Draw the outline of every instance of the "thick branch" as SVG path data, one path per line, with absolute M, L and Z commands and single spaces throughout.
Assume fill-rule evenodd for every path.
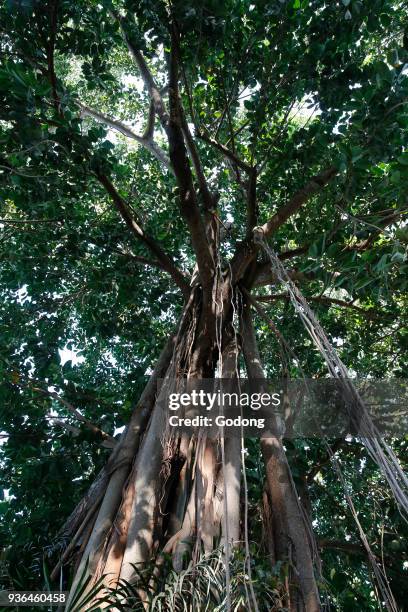
M 278 278 L 271 269 L 271 265 L 268 261 L 267 263 L 261 263 L 257 264 L 256 274 L 255 272 L 254 286 L 262 286 L 271 284 L 275 284 L 280 282 Z M 296 270 L 289 270 L 289 276 L 292 280 L 297 281 L 304 281 L 309 280 L 314 277 L 311 273 L 307 273 Z
M 123 251 L 119 249 L 114 251 L 126 257 L 128 257 L 132 260 L 136 262 L 150 267 L 154 267 L 162 270 L 167 271 L 163 264 L 156 260 L 152 260 L 142 256 L 136 255 L 129 251 Z
M 155 256 L 162 266 L 164 270 L 170 274 L 173 279 L 182 291 L 186 298 L 189 294 L 189 289 L 188 284 L 182 272 L 177 268 L 172 260 L 152 238 L 146 234 L 133 218 L 127 205 L 107 176 L 99 171 L 96 175 L 99 180 L 111 197 L 118 211 L 128 227 L 131 231 L 142 243 L 146 245 Z
M 278 256 L 281 261 L 283 261 L 303 254 L 307 252 L 309 247 L 307 246 L 305 247 L 300 247 L 286 251 L 281 252 Z
M 57 27 L 58 0 L 55 0 L 50 3 L 50 31 L 49 40 L 46 51 L 47 56 L 48 74 L 51 86 L 54 106 L 57 113 L 61 115 L 60 99 L 57 90 L 57 81 L 55 71 L 54 58 L 55 42 Z
M 214 264 L 203 220 L 200 213 L 194 188 L 192 174 L 189 164 L 183 136 L 181 112 L 178 88 L 178 45 L 177 36 L 174 26 L 172 26 L 172 50 L 170 56 L 169 85 L 170 117 L 167 112 L 161 93 L 145 60 L 142 53 L 133 44 L 127 35 L 123 18 L 113 12 L 112 14 L 119 22 L 121 29 L 122 35 L 132 56 L 138 67 L 156 113 L 168 137 L 170 158 L 171 163 L 180 191 L 181 213 L 189 228 L 193 247 L 196 255 L 198 268 L 203 286 L 210 286 L 214 271 Z
M 253 168 L 249 178 L 247 198 L 247 236 L 248 240 L 252 235 L 253 228 L 257 225 L 258 211 L 256 193 L 256 189 L 257 173 L 256 168 Z
M 314 176 L 305 186 L 294 194 L 287 204 L 275 213 L 261 228 L 265 237 L 269 236 L 274 233 L 292 216 L 298 211 L 300 207 L 308 201 L 311 197 L 317 193 L 332 180 L 338 171 L 334 166 L 332 166 L 318 175 Z
M 211 286 L 214 270 L 214 262 L 212 257 L 204 223 L 200 213 L 193 183 L 193 179 L 187 155 L 182 128 L 182 115 L 178 87 L 179 76 L 178 67 L 178 43 L 177 34 L 173 25 L 172 32 L 172 48 L 169 65 L 169 92 L 170 116 L 167 129 L 170 157 L 180 191 L 180 197 L 181 203 L 180 207 L 182 215 L 188 225 L 194 250 L 196 254 L 198 267 L 203 287 Z
M 207 182 L 202 167 L 198 151 L 188 125 L 183 109 L 181 107 L 180 110 L 181 126 L 188 149 L 195 171 L 202 196 L 205 207 L 208 211 L 213 208 L 215 201 L 208 187 Z
M 298 211 L 300 207 L 327 184 L 337 173 L 337 169 L 332 165 L 329 169 L 314 177 L 301 189 L 293 195 L 289 202 L 276 213 L 262 226 L 255 229 L 265 237 L 267 237 L 275 232 L 294 214 Z M 248 235 L 247 238 L 237 249 L 231 263 L 232 277 L 237 281 L 241 279 L 244 275 L 249 266 L 256 256 L 259 246 L 255 244 L 252 235 L 249 239 Z M 252 171 L 252 167 L 248 166 L 247 172 Z
M 149 111 L 148 122 L 145 130 L 143 136 L 144 139 L 148 140 L 152 140 L 153 138 L 154 131 L 155 117 L 156 116 L 155 107 L 153 102 L 151 99 L 149 107 Z
M 208 210 L 215 208 L 216 204 L 216 199 L 209 189 L 200 158 L 197 147 L 191 133 L 186 117 L 183 106 L 180 103 L 181 117 L 181 125 L 189 153 L 193 164 L 201 192 L 205 208 Z M 181 65 L 182 76 L 187 97 L 191 119 L 194 123 L 194 111 L 192 98 L 186 74 L 183 65 Z M 197 131 L 196 125 L 194 124 L 195 130 Z
M 327 549 L 325 548 L 341 551 L 345 553 L 349 553 L 356 554 L 363 556 L 367 556 L 367 552 L 362 544 L 349 542 L 337 541 L 320 538 L 317 541 L 319 548 Z
M 367 553 L 365 546 L 361 543 L 356 543 L 345 541 L 332 540 L 323 538 L 319 538 L 317 541 L 319 548 L 334 550 L 348 554 L 354 554 L 363 557 L 368 557 L 368 561 L 371 561 Z M 372 554 L 377 563 L 381 563 L 386 562 L 387 567 L 398 573 L 405 578 L 404 572 L 402 569 L 402 562 L 406 561 L 405 556 L 400 553 L 384 554 L 384 551 L 373 552 Z

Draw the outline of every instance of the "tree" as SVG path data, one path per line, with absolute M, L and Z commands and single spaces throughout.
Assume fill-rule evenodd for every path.
M 269 244 L 317 313 L 332 344 L 338 343 L 342 359 L 360 377 L 403 377 L 406 365 L 406 180 L 408 176 L 407 131 L 407 18 L 400 0 L 285 1 L 165 2 L 126 1 L 76 2 L 3 2 L 1 10 L 1 255 L 3 403 L 3 470 L 9 495 L 3 503 L 8 579 L 17 582 L 16 559 L 37 560 L 31 584 L 40 585 L 42 549 L 48 540 L 47 568 L 54 561 L 50 582 L 71 587 L 71 604 L 85 576 L 88 590 L 107 574 L 109 585 L 133 584 L 141 601 L 162 592 L 169 576 L 168 557 L 179 572 L 189 558 L 200 568 L 202 551 L 211 556 L 221 536 L 228 588 L 221 595 L 228 610 L 236 596 L 255 609 L 319 610 L 325 595 L 339 609 L 375 609 L 375 594 L 393 610 L 387 589 L 390 584 L 397 600 L 404 601 L 402 520 L 374 459 L 366 454 L 360 438 L 334 441 L 328 450 L 322 440 L 247 439 L 247 465 L 242 466 L 242 446 L 233 438 L 220 446 L 207 438 L 170 437 L 162 443 L 156 393 L 158 380 L 166 376 L 195 378 L 232 377 L 245 370 L 249 378 L 326 375 L 325 363 L 312 346 L 258 239 Z M 60 366 L 59 349 L 80 349 L 86 361 L 77 367 Z M 355 495 L 361 530 L 345 516 L 344 482 L 347 502 Z M 402 459 L 406 441 L 393 440 L 393 450 Z M 369 503 L 383 497 L 382 515 L 371 510 Z M 338 569 L 343 554 L 353 557 L 346 572 Z M 382 591 L 378 575 L 387 559 L 388 568 Z M 236 562 L 245 570 L 233 590 Z M 341 460 L 344 481 L 332 468 L 340 465 L 333 455 Z M 114 431 L 128 423 L 120 438 Z M 363 477 L 365 495 L 357 494 Z

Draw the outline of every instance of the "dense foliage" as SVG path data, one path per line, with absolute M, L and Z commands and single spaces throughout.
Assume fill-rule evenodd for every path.
M 60 528 L 107 458 L 117 430 L 126 424 L 167 335 L 172 331 L 183 306 L 183 294 L 144 240 L 137 240 L 120 215 L 100 177 L 107 175 L 145 233 L 157 242 L 188 279 L 194 270 L 194 252 L 178 205 L 179 188 L 171 171 L 137 138 L 149 125 L 149 98 L 124 38 L 143 51 L 165 101 L 168 95 L 169 10 L 173 15 L 180 34 L 181 96 L 210 189 L 217 192 L 217 215 L 226 231 L 221 253 L 225 263 L 248 237 L 246 227 L 247 166 L 257 167 L 257 217 L 262 225 L 308 182 L 328 168 L 335 168 L 335 177 L 313 195 L 269 240 L 309 300 L 344 362 L 357 377 L 402 378 L 407 372 L 407 310 L 408 52 L 408 12 L 404 0 L 259 0 L 190 1 L 102 0 L 6 0 L 0 7 L 0 325 L 0 454 L 3 495 L 0 502 L 1 574 L 5 587 L 40 589 L 47 585 L 56 552 L 50 549 Z M 322 553 L 324 582 L 321 586 L 337 610 L 378 610 L 370 567 L 344 497 L 344 490 L 320 440 L 289 440 L 286 445 L 294 479 L 309 508 Z M 408 547 L 404 538 L 405 525 L 375 465 L 367 458 L 359 440 L 333 442 L 360 519 L 374 552 L 384 565 L 398 605 L 407 600 Z M 253 290 L 300 360 L 287 365 L 291 376 L 325 377 L 325 367 L 280 287 L 261 272 Z M 264 474 L 257 441 L 247 440 L 247 460 L 251 537 L 254 556 L 262 556 L 261 515 Z M 256 330 L 268 375 L 280 377 L 283 369 L 279 343 L 265 320 L 256 318 Z M 153 116 L 161 156 L 168 157 L 167 144 L 158 118 Z M 404 431 L 393 446 L 403 464 L 407 439 Z M 60 356 L 64 349 L 72 351 L 64 364 Z

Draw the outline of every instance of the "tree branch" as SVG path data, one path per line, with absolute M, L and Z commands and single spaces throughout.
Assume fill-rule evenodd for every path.
M 341 250 L 346 251 L 358 251 L 358 252 L 367 250 L 378 236 L 381 235 L 382 230 L 399 219 L 401 215 L 405 214 L 408 208 L 404 208 L 396 212 L 392 210 L 392 211 L 377 222 L 379 226 L 376 230 L 365 239 L 354 244 L 347 245 Z M 292 250 L 282 252 L 277 256 L 283 261 L 307 253 L 310 247 L 310 243 Z M 326 242 L 327 249 L 334 242 Z
M 182 128 L 182 112 L 179 95 L 178 84 L 179 79 L 178 38 L 174 25 L 172 25 L 172 46 L 169 63 L 169 93 L 170 115 L 167 130 L 170 159 L 173 167 L 180 192 L 180 207 L 182 215 L 189 228 L 193 247 L 197 258 L 197 264 L 203 288 L 209 287 L 212 282 L 215 266 L 207 236 L 204 223 L 200 213 L 193 183 L 193 179 L 187 155 Z
M 221 152 L 224 156 L 230 160 L 237 166 L 249 174 L 251 174 L 253 167 L 249 164 L 241 159 L 224 145 L 216 140 L 205 134 L 201 132 L 197 136 L 202 140 L 210 144 Z
M 364 557 L 368 557 L 367 551 L 365 547 L 361 542 L 361 544 L 345 541 L 331 540 L 324 538 L 319 538 L 317 541 L 318 547 L 322 549 L 330 549 L 345 553 L 346 554 L 355 554 Z M 372 551 L 372 554 L 377 562 L 381 564 L 383 555 L 388 567 L 397 572 L 405 578 L 405 574 L 401 567 L 396 567 L 396 563 L 401 563 L 407 559 L 399 553 L 385 554 L 379 551 L 377 552 Z
M 202 167 L 201 162 L 197 148 L 188 126 L 184 111 L 180 107 L 181 126 L 187 146 L 195 171 L 205 207 L 207 210 L 211 210 L 214 206 L 215 200 L 208 187 L 207 182 Z
M 314 176 L 304 187 L 295 193 L 286 205 L 279 210 L 260 228 L 262 231 L 265 237 L 269 236 L 274 233 L 292 216 L 298 211 L 300 207 L 308 201 L 311 197 L 317 193 L 332 180 L 338 171 L 333 165 L 326 170 L 318 175 Z
M 115 438 L 102 430 L 96 425 L 87 419 L 69 402 L 54 392 L 46 390 L 42 388 L 31 385 L 28 387 L 34 391 L 35 391 L 54 399 L 63 405 L 76 419 L 84 424 L 86 428 L 93 432 L 96 435 L 100 436 L 103 440 L 109 442 L 111 445 L 111 449 L 116 443 Z
M 155 82 L 148 66 L 140 50 L 135 47 L 127 34 L 123 17 L 112 10 L 110 12 L 113 18 L 117 20 L 120 26 L 122 36 L 128 48 L 130 54 L 138 67 L 145 86 L 148 92 L 155 111 L 164 129 L 166 130 L 169 118 L 161 93 Z
M 60 419 L 49 416 L 50 420 L 53 424 L 58 426 L 62 428 L 71 433 L 74 437 L 78 437 L 81 433 L 80 428 L 74 426 Z M 116 446 L 117 442 L 115 439 L 107 434 L 104 434 L 109 437 L 103 439 L 102 443 L 100 445 L 105 448 L 112 449 Z
M 264 309 L 250 293 L 244 288 L 242 288 L 244 294 L 248 302 L 248 305 L 252 305 L 257 313 L 268 325 L 277 337 L 278 339 L 283 345 L 288 346 L 288 345 L 285 339 L 274 323 L 270 318 L 267 313 Z
M 31 224 L 29 225 L 45 223 L 58 224 L 62 224 L 62 221 L 58 219 L 29 219 L 25 220 L 21 219 L 10 219 L 0 218 L 0 223 L 5 224 Z
M 309 472 L 306 476 L 305 480 L 307 485 L 310 485 L 313 481 L 316 475 L 318 474 L 322 467 L 331 463 L 332 455 L 340 449 L 342 445 L 347 444 L 347 441 L 343 438 L 339 438 L 331 445 L 330 449 L 331 449 L 330 453 L 326 452 L 322 458 L 318 462 L 314 464 Z
M 285 261 L 286 260 L 303 254 L 307 252 L 309 247 L 307 246 L 303 246 L 305 247 L 300 247 L 286 251 L 281 252 L 278 256 L 281 261 Z
M 142 256 L 136 255 L 129 251 L 123 251 L 117 248 L 114 252 L 129 258 L 136 262 L 150 267 L 154 267 L 163 270 L 167 272 L 163 264 L 156 260 L 152 260 Z
M 247 194 L 247 214 L 246 235 L 248 240 L 252 235 L 253 228 L 257 225 L 258 213 L 257 200 L 256 193 L 257 171 L 255 166 L 250 173 Z
M 151 111 L 150 109 L 149 123 L 145 133 L 142 137 L 136 133 L 129 127 L 123 123 L 101 112 L 91 108 L 79 102 L 78 105 L 81 110 L 81 116 L 88 116 L 107 125 L 112 129 L 121 133 L 125 136 L 136 141 L 154 155 L 154 157 L 169 169 L 171 170 L 170 160 L 163 149 L 153 141 L 153 131 L 150 135 L 151 130 L 153 129 L 151 123 Z M 154 123 L 154 116 L 153 118 L 153 125 Z
M 170 160 L 180 191 L 180 207 L 181 213 L 189 228 L 193 247 L 197 258 L 197 263 L 203 287 L 207 287 L 211 284 L 215 267 L 204 225 L 198 205 L 193 183 L 193 178 L 189 164 L 183 136 L 178 87 L 178 42 L 174 24 L 171 28 L 172 48 L 170 53 L 169 86 L 170 116 L 167 111 L 161 93 L 141 52 L 132 43 L 127 35 L 123 18 L 111 11 L 112 16 L 119 22 L 123 37 L 134 60 L 137 65 L 159 120 L 168 137 Z
M 166 254 L 155 240 L 146 234 L 133 218 L 127 205 L 114 186 L 108 177 L 101 172 L 97 172 L 96 175 L 101 184 L 104 186 L 107 192 L 111 197 L 119 213 L 132 233 L 153 253 L 162 266 L 165 271 L 169 273 L 175 282 L 181 289 L 185 297 L 188 297 L 190 292 L 188 284 L 182 272 L 176 266 L 170 257 Z
M 51 86 L 54 106 L 58 115 L 62 115 L 60 100 L 57 90 L 57 81 L 55 72 L 54 57 L 55 43 L 57 24 L 58 0 L 55 0 L 50 3 L 50 35 L 46 50 L 48 70 L 48 75 Z
M 374 310 L 367 310 L 361 307 L 357 306 L 352 303 L 340 299 L 332 298 L 328 296 L 320 295 L 322 296 L 310 296 L 306 299 L 309 301 L 313 301 L 319 303 L 331 305 L 335 305 L 341 307 L 352 309 L 371 319 L 377 317 L 380 313 Z M 270 302 L 278 300 L 289 300 L 290 298 L 289 294 L 285 293 L 278 293 L 280 294 L 275 294 L 263 296 L 256 296 L 256 299 L 261 302 Z
M 301 189 L 293 195 L 289 202 L 270 218 L 264 225 L 256 228 L 266 238 L 275 232 L 305 203 L 315 194 L 325 186 L 337 173 L 337 169 L 333 166 L 320 174 L 315 176 Z M 249 266 L 254 260 L 260 247 L 254 243 L 253 236 L 249 237 L 247 235 L 247 239 L 239 245 L 231 261 L 232 278 L 236 281 L 240 280 L 244 275 Z M 248 166 L 247 171 L 251 171 L 252 167 Z
M 155 119 L 156 114 L 154 104 L 152 100 L 151 99 L 149 107 L 149 111 L 148 122 L 145 130 L 143 135 L 143 139 L 148 140 L 153 140 L 154 129 Z
M 255 273 L 254 286 L 261 286 L 278 283 L 279 281 L 278 277 L 271 271 L 271 266 L 269 262 L 265 263 L 258 263 L 257 268 Z M 307 273 L 296 270 L 291 270 L 288 272 L 290 278 L 295 281 L 301 281 L 310 280 L 313 276 L 309 273 Z
M 341 551 L 347 553 L 357 554 L 366 557 L 367 553 L 363 545 L 358 543 L 328 540 L 328 539 L 319 538 L 317 542 L 320 549 L 321 548 L 327 548 L 336 550 Z

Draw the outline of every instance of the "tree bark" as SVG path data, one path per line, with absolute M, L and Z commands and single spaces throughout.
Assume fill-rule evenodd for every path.
M 265 464 L 267 481 L 272 508 L 274 547 L 277 560 L 288 562 L 295 570 L 297 577 L 294 582 L 298 582 L 298 589 L 290 587 L 290 609 L 296 611 L 304 609 L 308 612 L 316 612 L 320 609 L 320 605 L 313 564 L 313 555 L 310 536 L 307 532 L 306 526 L 283 446 L 281 436 L 273 435 L 261 439 L 261 447 Z M 264 374 L 257 346 L 249 304 L 245 304 L 243 309 L 242 320 L 243 351 L 249 379 L 264 379 Z M 298 597 L 298 590 L 301 595 L 301 603 Z
M 128 426 L 107 464 L 106 469 L 102 470 L 93 488 L 94 492 L 106 487 L 98 514 L 90 537 L 81 558 L 70 592 L 67 605 L 72 601 L 73 595 L 81 577 L 85 572 L 89 575 L 94 576 L 101 557 L 105 540 L 112 528 L 116 512 L 119 506 L 123 487 L 136 453 L 143 432 L 155 401 L 158 380 L 164 375 L 172 358 L 174 346 L 174 338 L 170 338 L 163 350 L 153 372 L 136 408 L 133 412 Z M 78 517 L 70 518 L 69 523 L 77 523 Z M 88 503 L 91 499 L 92 493 L 87 498 Z

